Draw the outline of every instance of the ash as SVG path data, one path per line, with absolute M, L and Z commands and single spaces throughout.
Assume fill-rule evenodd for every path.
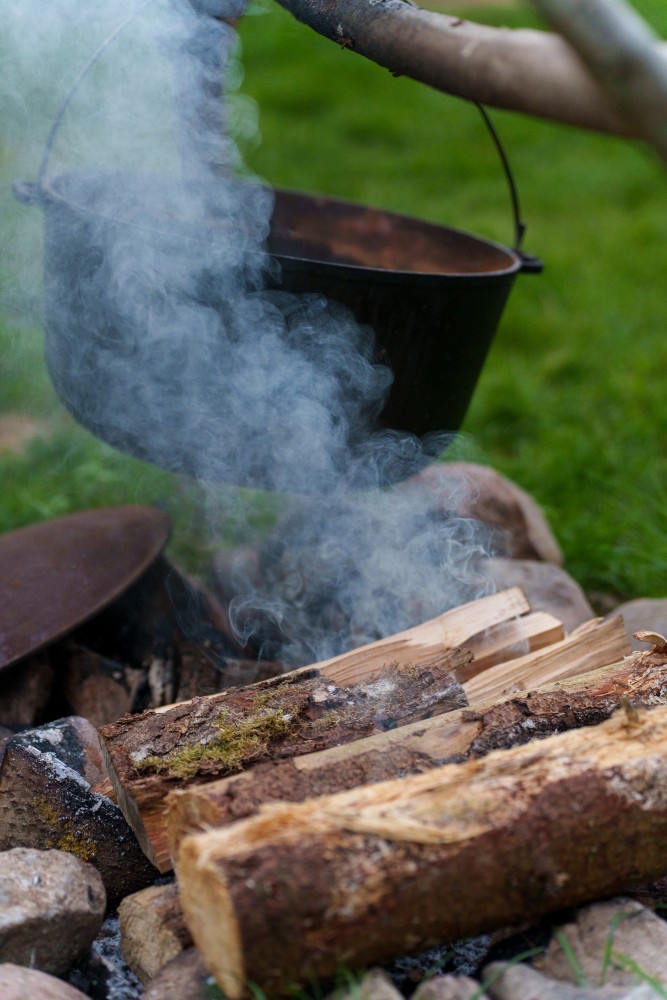
M 383 966 L 398 990 L 405 996 L 410 996 L 421 982 L 438 975 L 450 974 L 474 977 L 477 973 L 479 967 L 486 957 L 492 940 L 488 934 L 444 946 L 430 949 L 416 956 L 408 956 L 395 959 Z
M 118 917 L 114 914 L 106 918 L 86 957 L 77 964 L 68 977 L 69 983 L 94 1000 L 141 1000 L 144 991 L 141 983 L 124 962 L 120 948 L 120 934 Z

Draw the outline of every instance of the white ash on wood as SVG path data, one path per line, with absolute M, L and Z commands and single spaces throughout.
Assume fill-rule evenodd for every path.
M 515 923 L 609 894 L 663 873 L 667 838 L 667 706 L 645 711 L 630 709 L 591 729 L 575 730 L 477 760 L 302 803 L 265 806 L 258 815 L 228 827 L 191 835 L 180 846 L 178 869 L 182 905 L 195 943 L 221 986 L 232 1000 L 243 995 L 249 978 L 270 995 L 285 992 L 295 983 L 332 974 L 339 965 L 353 968 Z
M 318 669 L 294 672 L 279 678 L 121 720 L 102 729 L 103 747 L 118 801 L 149 859 L 164 872 L 172 867 L 167 845 L 165 797 L 171 788 L 185 781 L 199 783 L 237 772 L 263 760 L 289 757 L 329 746 L 349 742 L 378 731 L 457 708 L 467 703 L 461 686 L 451 672 L 471 658 L 467 651 L 453 650 L 416 667 L 391 665 L 366 682 L 339 687 Z

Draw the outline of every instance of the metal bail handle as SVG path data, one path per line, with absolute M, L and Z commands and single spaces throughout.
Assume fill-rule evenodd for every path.
M 508 185 L 512 207 L 514 226 L 514 242 L 513 249 L 522 261 L 522 272 L 540 274 L 543 270 L 544 264 L 538 257 L 523 250 L 521 246 L 526 227 L 521 218 L 521 212 L 517 188 L 507 155 L 497 132 L 485 107 L 479 103 L 474 102 L 480 112 L 498 153 Z

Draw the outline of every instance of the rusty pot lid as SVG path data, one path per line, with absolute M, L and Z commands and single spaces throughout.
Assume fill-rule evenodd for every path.
M 0 670 L 60 638 L 108 605 L 128 588 L 154 561 L 166 543 L 170 527 L 168 516 L 158 510 L 147 506 L 130 505 L 89 510 L 13 531 L 0 536 Z

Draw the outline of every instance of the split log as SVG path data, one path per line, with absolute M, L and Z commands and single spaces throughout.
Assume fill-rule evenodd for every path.
M 660 703 L 667 681 L 667 656 L 645 653 L 564 681 L 547 685 L 491 703 L 453 712 L 349 744 L 291 759 L 263 764 L 236 776 L 193 788 L 176 789 L 168 795 L 168 832 L 171 855 L 176 858 L 182 837 L 207 827 L 221 826 L 254 814 L 263 804 L 278 801 L 301 802 L 309 798 L 342 791 L 367 783 L 428 771 L 448 762 L 483 756 L 495 749 L 508 748 L 569 729 L 595 725 L 609 718 L 626 698 L 635 706 L 649 706 Z M 603 623 L 595 631 L 607 631 L 611 623 Z
M 470 704 L 482 703 L 498 699 L 512 692 L 571 677 L 619 660 L 630 653 L 631 649 L 622 618 L 617 616 L 605 622 L 598 618 L 584 623 L 560 641 L 526 655 L 498 663 L 480 674 L 473 673 L 469 667 L 458 668 L 457 677 L 462 681 Z
M 118 910 L 121 940 L 121 949 L 125 963 L 143 984 L 152 979 L 165 964 L 188 948 L 192 947 L 192 938 L 184 920 L 176 884 L 172 883 L 165 885 L 150 886 L 125 898 L 121 903 Z
M 102 877 L 110 906 L 115 905 L 120 898 L 147 885 L 155 879 L 157 872 L 147 861 L 118 807 L 106 797 L 92 790 L 92 785 L 101 783 L 103 770 L 97 733 L 86 720 L 75 717 L 61 720 L 14 736 L 7 742 L 0 770 L 0 851 L 22 846 L 46 851 L 52 848 L 67 851 L 95 866 Z
M 563 637 L 562 623 L 545 613 L 538 613 L 537 624 L 525 595 L 520 588 L 514 587 L 455 608 L 427 622 L 332 658 L 301 669 L 315 667 L 338 684 L 356 683 L 372 675 L 389 663 L 412 664 L 425 661 L 443 650 L 464 647 L 472 651 L 478 665 L 490 666 L 510 658 L 515 652 L 543 647 Z
M 355 968 L 505 926 L 532 920 L 552 911 L 615 893 L 664 873 L 667 838 L 667 706 L 644 711 L 624 710 L 595 728 L 575 730 L 476 760 L 301 803 L 265 806 L 259 814 L 228 827 L 191 835 L 180 846 L 178 868 L 181 902 L 196 945 L 227 996 L 235 1000 L 244 994 L 249 979 L 269 996 L 284 993 L 294 984 L 332 975 L 337 967 Z
M 200 783 L 233 774 L 262 761 L 290 757 L 359 739 L 372 733 L 467 705 L 462 689 L 450 671 L 470 660 L 471 653 L 456 649 L 413 668 L 390 666 L 365 683 L 339 688 L 318 670 L 300 671 L 276 679 L 125 718 L 100 730 L 109 772 L 120 805 L 149 859 L 164 872 L 172 867 L 167 847 L 165 798 L 170 789 L 186 781 Z

